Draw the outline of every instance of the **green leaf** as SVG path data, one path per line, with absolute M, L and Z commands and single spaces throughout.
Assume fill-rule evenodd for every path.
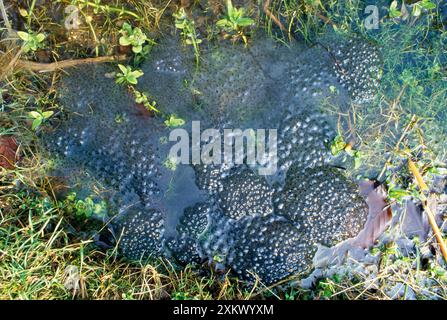
M 400 10 L 397 9 L 398 4 L 399 3 L 395 0 L 391 3 L 389 10 L 389 16 L 392 18 L 396 18 L 401 16 L 401 14 Z
M 132 75 L 137 78 L 142 77 L 140 76 L 144 75 L 144 72 L 143 72 L 139 70 L 136 70 L 132 72 Z
M 43 41 L 44 41 L 45 37 L 46 36 L 42 33 L 38 33 L 40 34 L 37 34 L 36 39 L 38 43 L 39 41 L 39 43 Z
M 28 45 L 24 45 L 23 48 L 23 52 L 26 53 L 30 51 L 30 49 Z
M 28 13 L 26 9 L 23 8 L 19 8 L 19 12 L 22 17 L 28 17 Z
M 227 19 L 222 19 L 220 20 L 215 24 L 220 27 L 225 27 L 231 24 L 230 23 Z
M 417 3 L 413 8 L 412 14 L 414 17 L 418 17 L 420 16 L 422 12 L 421 8 Z
M 234 14 L 234 8 L 231 0 L 227 0 L 227 7 L 228 15 L 231 16 Z
M 134 85 L 138 83 L 137 78 L 133 75 L 129 75 L 127 78 L 127 82 Z
M 122 32 L 127 32 L 125 33 L 131 34 L 132 32 L 132 27 L 129 23 L 125 22 L 124 22 L 122 26 Z
M 334 94 L 338 92 L 337 88 L 334 86 L 333 85 L 329 86 L 329 88 L 330 92 Z
M 43 118 L 47 119 L 51 117 L 52 116 L 54 112 L 52 111 L 47 111 L 42 113 L 43 117 Z
M 30 35 L 27 33 L 22 31 L 18 31 L 17 34 L 19 37 L 21 39 L 25 41 L 28 41 L 30 39 Z
M 175 23 L 175 27 L 178 29 L 184 29 L 186 25 L 186 21 L 180 21 L 182 22 L 177 22 Z
M 388 196 L 393 199 L 400 199 L 403 197 L 410 195 L 410 192 L 404 189 L 397 188 L 393 188 L 388 191 Z
M 354 156 L 354 169 L 359 169 L 362 163 L 361 153 L 359 151 L 355 151 Z
M 33 121 L 32 126 L 32 130 L 36 130 L 36 128 L 37 128 L 41 125 L 42 121 L 42 118 L 37 118 Z
M 35 119 L 42 118 L 42 116 L 39 112 L 35 111 L 31 111 L 30 113 L 29 111 L 29 116 Z
M 167 127 L 176 127 L 183 126 L 185 123 L 184 119 L 178 118 L 174 115 L 170 115 L 170 118 L 166 120 L 164 122 Z
M 337 155 L 342 151 L 343 151 L 346 146 L 346 143 L 341 135 L 338 135 L 333 141 L 331 145 L 331 151 L 332 155 L 336 156 Z
M 121 38 L 120 36 L 119 43 L 122 46 L 127 46 L 131 44 L 131 43 L 127 37 L 126 36 L 122 36 Z
M 137 45 L 139 46 L 134 46 L 132 47 L 132 51 L 135 53 L 140 53 L 142 50 L 142 45 Z
M 254 20 L 250 18 L 241 18 L 237 20 L 237 24 L 242 27 L 250 26 L 254 24 Z
M 31 41 L 30 43 L 29 41 L 29 47 L 32 51 L 36 51 L 38 47 L 36 42 L 35 41 Z
M 125 80 L 124 76 L 119 76 L 118 78 L 117 76 L 116 83 L 119 84 L 123 84 Z
M 427 10 L 431 10 L 436 8 L 436 4 L 428 0 L 423 0 L 423 1 L 419 3 L 421 7 L 422 7 Z
M 127 74 L 128 70 L 127 69 L 124 65 L 120 64 L 118 64 L 119 69 L 121 70 L 123 74 Z

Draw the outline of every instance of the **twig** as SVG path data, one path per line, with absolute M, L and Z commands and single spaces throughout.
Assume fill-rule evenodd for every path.
M 435 216 L 430 208 L 426 199 L 423 199 L 422 203 L 423 207 L 435 236 L 439 245 L 441 251 L 445 261 L 447 262 L 447 249 L 443 238 L 440 230 L 435 220 Z M 415 164 L 411 159 L 408 159 L 408 165 L 409 169 L 415 177 L 418 185 L 422 192 L 430 190 L 424 181 L 422 176 Z
M 4 5 L 3 0 L 0 0 L 0 8 L 1 12 L 4 22 L 5 25 L 8 30 L 9 33 L 12 28 L 8 18 L 7 15 L 6 9 Z
M 285 32 L 289 32 L 287 30 L 277 17 L 271 12 L 270 7 L 271 0 L 265 0 L 263 8 L 264 13 L 283 31 Z
M 110 11 L 108 12 L 113 12 L 119 14 L 126 14 L 131 16 L 137 19 L 141 19 L 137 14 L 131 11 L 127 10 L 123 8 L 119 8 L 106 5 L 98 4 L 94 2 L 85 0 L 81 0 L 81 3 L 85 5 L 90 6 L 96 9 Z
M 263 10 L 266 15 L 284 32 L 287 32 L 290 36 L 290 30 L 287 29 L 281 22 L 272 12 L 270 9 L 271 0 L 265 0 L 264 3 Z M 316 16 L 324 22 L 333 26 L 336 27 L 336 24 L 330 19 L 323 15 L 319 12 L 317 10 L 316 15 Z
M 16 64 L 17 67 L 30 71 L 45 72 L 50 72 L 79 65 L 93 63 L 98 63 L 111 62 L 122 61 L 127 59 L 127 55 L 120 55 L 116 56 L 107 56 L 91 58 L 79 59 L 72 59 L 66 60 L 50 63 L 40 63 L 24 60 L 18 60 Z
M 414 162 L 410 159 L 408 159 L 408 166 L 410 171 L 412 172 L 416 179 L 417 183 L 421 190 L 422 191 L 428 191 L 429 189 L 426 183 L 425 183 L 421 174 L 417 168 Z
M 322 20 L 324 22 L 331 25 L 336 27 L 336 25 L 332 20 L 327 17 L 323 15 L 319 12 L 316 12 L 316 16 Z
M 417 121 L 416 116 L 417 115 L 413 115 L 410 121 L 404 130 L 401 136 L 395 146 L 394 151 L 398 151 L 399 150 L 399 146 L 410 130 Z M 391 160 L 393 156 L 394 155 L 389 155 L 391 156 L 387 159 L 381 172 L 377 178 L 376 177 L 377 181 L 380 181 L 381 177 L 385 174 L 387 166 L 387 165 Z
M 11 59 L 6 67 L 4 67 L 2 72 L 0 72 L 0 80 L 2 80 L 10 71 L 12 69 L 19 59 L 22 53 L 23 49 L 23 47 L 18 50 L 12 59 Z

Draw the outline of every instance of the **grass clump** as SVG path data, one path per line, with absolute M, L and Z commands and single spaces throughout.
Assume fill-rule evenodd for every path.
M 180 269 L 166 261 L 160 260 L 149 263 L 143 261 L 131 263 L 119 257 L 116 248 L 100 251 L 92 238 L 79 238 L 74 231 L 73 220 L 79 218 L 78 213 L 88 213 L 89 201 L 69 199 L 61 203 L 54 204 L 51 200 L 23 192 L 13 195 L 1 195 L 0 221 L 0 299 L 126 299 L 130 300 L 147 299 L 228 299 L 235 298 L 242 299 L 250 297 L 250 293 L 240 288 L 237 280 L 225 275 L 211 274 L 207 276 L 200 275 L 190 267 Z
M 194 20 L 190 19 L 187 14 L 184 8 L 181 8 L 178 12 L 173 15 L 175 18 L 175 27 L 181 31 L 181 36 L 183 37 L 185 44 L 193 46 L 196 62 L 197 66 L 199 64 L 200 56 L 200 52 L 199 45 L 202 41 L 198 36 L 196 31 L 195 24 Z
M 247 44 L 247 37 L 244 33 L 244 28 L 254 25 L 254 20 L 247 16 L 245 16 L 246 13 L 244 8 L 235 8 L 233 5 L 231 0 L 227 0 L 226 11 L 226 16 L 217 22 L 216 25 L 224 31 L 228 33 L 228 36 L 232 36 L 234 41 L 239 38 L 243 39 L 243 43 Z

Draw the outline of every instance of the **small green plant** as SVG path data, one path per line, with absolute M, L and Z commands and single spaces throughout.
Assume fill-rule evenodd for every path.
M 339 92 L 337 88 L 335 86 L 331 85 L 330 87 L 329 85 L 329 90 L 331 94 L 338 94 Z
M 126 121 L 127 121 L 126 116 L 123 114 L 119 113 L 117 114 L 116 114 L 114 119 L 115 123 L 120 124 Z
M 177 13 L 173 15 L 175 18 L 175 27 L 181 31 L 181 35 L 183 38 L 185 43 L 193 46 L 196 62 L 197 66 L 198 65 L 200 57 L 199 44 L 202 43 L 202 40 L 198 38 L 196 33 L 195 24 L 193 20 L 189 19 L 183 7 Z
M 419 17 L 422 13 L 423 10 L 428 10 L 426 11 L 432 10 L 437 8 L 436 4 L 429 0 L 423 0 L 413 4 L 413 8 L 411 13 L 411 17 L 412 16 L 416 18 Z M 398 7 L 398 2 L 399 1 L 395 0 L 391 2 L 389 9 L 389 17 L 392 18 L 396 18 L 400 17 L 404 14 L 403 13 Z
M 133 61 L 134 65 L 138 66 L 139 65 L 143 62 L 146 61 L 149 56 L 152 49 L 152 45 L 156 43 L 155 42 L 151 42 L 151 44 L 145 45 L 143 46 L 142 51 L 134 55 Z
M 35 130 L 40 127 L 42 123 L 49 119 L 53 114 L 55 112 L 51 111 L 44 111 L 46 112 L 38 111 L 31 111 L 30 113 L 29 111 L 29 116 L 33 119 L 32 126 L 32 130 Z
M 436 9 L 436 4 L 429 0 L 423 0 L 419 2 L 416 2 L 413 7 L 412 14 L 413 16 L 418 17 L 421 15 L 423 9 L 424 10 L 431 10 Z
M 118 65 L 118 66 L 122 73 L 118 73 L 117 76 L 116 83 L 121 84 L 125 84 L 125 83 L 133 85 L 135 85 L 139 82 L 136 80 L 144 74 L 141 70 L 132 70 L 131 66 L 126 66 L 119 64 Z
M 334 282 L 329 278 L 325 279 L 323 279 L 319 281 L 316 287 L 315 291 L 320 299 L 329 299 L 333 296 L 336 291 L 335 287 L 334 286 Z
M 409 178 L 404 175 L 403 177 L 402 172 L 398 174 L 394 173 L 390 174 L 386 176 L 387 196 L 388 200 L 391 202 L 403 203 L 404 200 L 411 197 L 415 199 L 420 198 L 416 183 L 410 183 L 407 185 L 405 181 Z
M 81 220 L 90 219 L 94 215 L 101 216 L 105 214 L 106 210 L 106 204 L 103 200 L 99 203 L 95 203 L 91 197 L 87 197 L 83 200 L 77 198 L 77 193 L 71 192 L 66 198 L 63 204 L 67 212 L 73 215 L 75 219 Z
M 346 152 L 346 154 L 354 158 L 354 169 L 358 169 L 360 167 L 362 158 L 362 154 L 359 150 L 355 150 L 353 149 L 351 144 L 346 142 L 345 141 L 342 135 L 341 136 L 340 134 L 335 137 L 330 146 L 332 155 L 336 156 L 340 154 L 342 152 Z
M 137 54 L 142 52 L 144 43 L 149 40 L 147 36 L 143 33 L 141 29 L 137 27 L 134 28 L 129 24 L 125 21 L 120 32 L 122 35 L 119 40 L 119 44 L 122 46 L 132 46 L 132 51 Z
M 389 9 L 389 17 L 392 18 L 397 18 L 401 16 L 401 12 L 398 8 L 398 3 L 396 0 L 391 2 Z
M 411 196 L 411 192 L 407 190 L 394 185 L 388 185 L 388 198 L 390 201 L 394 201 L 398 203 L 403 203 L 404 199 L 410 196 Z
M 168 119 L 165 120 L 164 123 L 167 127 L 173 128 L 182 126 L 186 123 L 185 122 L 183 119 L 179 118 L 174 114 L 171 114 Z
M 224 257 L 223 256 L 219 254 L 215 254 L 213 257 L 213 260 L 218 263 L 222 263 L 224 261 Z
M 221 28 L 225 31 L 233 35 L 234 39 L 242 38 L 245 44 L 247 44 L 247 38 L 243 31 L 243 29 L 250 26 L 254 24 L 254 20 L 250 18 L 245 16 L 246 13 L 244 8 L 240 8 L 238 9 L 234 7 L 231 0 L 227 0 L 227 15 L 222 19 L 217 22 L 217 26 Z
M 118 15 L 120 17 L 127 15 L 132 17 L 136 19 L 137 20 L 142 20 L 142 17 L 141 17 L 136 13 L 132 11 L 128 10 L 127 10 L 123 7 L 116 6 L 116 7 L 109 4 L 110 3 L 101 4 L 101 0 L 91 0 L 93 1 L 85 0 L 74 0 L 76 1 L 71 1 L 73 2 L 78 6 L 82 8 L 85 7 L 92 7 L 95 14 L 102 13 L 109 15 L 114 14 Z
M 331 144 L 331 151 L 332 155 L 336 156 L 344 150 L 347 144 L 344 140 L 343 136 L 339 135 L 337 135 L 334 139 Z
M 287 300 L 291 301 L 295 300 L 299 297 L 300 293 L 297 289 L 293 288 L 290 288 L 288 292 L 285 292 L 285 300 Z
M 168 170 L 175 171 L 177 167 L 177 163 L 175 159 L 170 157 L 168 157 L 164 162 L 163 164 Z
M 171 300 L 198 300 L 197 298 L 191 295 L 187 292 L 175 292 L 172 296 Z
M 154 101 L 150 102 L 148 96 L 144 93 L 137 90 L 134 90 L 135 100 L 135 102 L 141 104 L 149 111 L 158 112 L 156 113 L 160 112 L 156 107 L 156 102 Z
M 43 47 L 43 41 L 45 40 L 45 36 L 43 33 L 39 33 L 18 31 L 17 33 L 20 39 L 24 40 L 23 48 L 23 52 L 26 53 L 30 52 L 30 51 L 34 52 L 38 49 Z
M 409 69 L 405 69 L 402 73 L 399 78 L 402 82 L 410 87 L 414 87 L 413 88 L 417 86 L 419 82 L 418 80 Z

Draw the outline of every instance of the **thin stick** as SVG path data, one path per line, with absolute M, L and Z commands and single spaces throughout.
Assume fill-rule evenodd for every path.
M 410 159 L 408 159 L 408 166 L 410 171 L 412 172 L 416 179 L 417 183 L 422 191 L 428 191 L 429 189 L 425 182 L 424 182 L 423 178 L 421 174 L 417 168 L 414 162 Z
M 96 9 L 102 10 L 106 10 L 110 12 L 115 12 L 113 13 L 122 14 L 120 13 L 126 14 L 132 16 L 137 19 L 141 19 L 137 14 L 131 11 L 127 10 L 123 8 L 120 8 L 98 4 L 94 2 L 85 0 L 81 0 L 81 3 L 86 5 L 94 7 Z
M 280 21 L 271 11 L 269 7 L 270 7 L 271 0 L 266 0 L 264 3 L 263 10 L 266 15 L 283 31 L 285 32 L 289 32 L 288 31 Z
M 410 130 L 417 121 L 416 117 L 417 116 L 413 115 L 410 121 L 404 130 L 401 136 L 395 146 L 394 151 L 398 151 L 399 150 L 399 146 L 406 136 Z M 391 160 L 393 156 L 394 155 L 390 155 L 390 156 L 386 161 L 384 166 L 381 172 L 377 178 L 376 179 L 376 180 L 380 181 L 381 178 L 386 171 L 387 165 Z
M 8 32 L 12 29 L 11 25 L 7 16 L 7 14 L 6 9 L 4 5 L 3 0 L 0 0 L 0 8 L 1 12 L 4 22 L 5 25 L 8 30 Z
M 45 72 L 50 72 L 79 65 L 93 63 L 98 63 L 111 62 L 122 61 L 127 59 L 127 55 L 120 55 L 116 56 L 107 56 L 91 58 L 79 59 L 72 59 L 66 60 L 50 63 L 40 63 L 24 60 L 18 60 L 16 64 L 17 67 L 30 71 Z
M 440 230 L 436 222 L 435 217 L 427 202 L 427 200 L 423 200 L 422 202 L 424 210 L 428 218 L 430 224 L 434 233 L 445 261 L 447 262 L 447 249 Z M 408 166 L 410 171 L 412 172 L 416 179 L 417 184 L 418 184 L 421 191 L 428 191 L 428 187 L 424 181 L 420 172 L 412 160 L 408 158 Z
M 316 16 L 321 19 L 321 20 L 327 24 L 329 24 L 336 27 L 336 25 L 332 20 L 325 16 L 320 13 L 321 12 L 316 12 Z
M 0 80 L 1 80 L 7 75 L 17 62 L 18 61 L 23 50 L 23 47 L 21 47 L 10 61 L 8 64 L 0 74 Z

